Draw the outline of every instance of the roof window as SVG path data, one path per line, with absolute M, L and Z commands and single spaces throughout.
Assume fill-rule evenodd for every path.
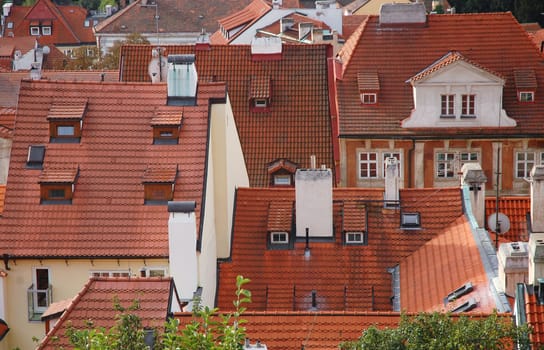
M 516 88 L 518 101 L 522 103 L 530 103 L 534 102 L 535 93 L 537 86 L 537 81 L 535 71 L 532 69 L 522 69 L 514 71 L 514 81 Z
M 271 81 L 269 77 L 252 77 L 250 84 L 250 90 L 249 94 L 250 106 L 251 111 L 256 112 L 265 112 L 269 111 L 271 100 Z
M 178 144 L 182 120 L 182 112 L 178 110 L 174 111 L 158 110 L 160 111 L 156 111 L 154 116 L 152 119 L 151 124 L 153 131 L 153 144 Z
M 420 214 L 419 212 L 415 212 L 413 213 L 402 213 L 401 216 L 401 227 L 406 229 L 407 228 L 420 228 L 421 225 L 420 220 Z
M 143 176 L 142 183 L 144 186 L 144 204 L 167 204 L 167 202 L 173 200 L 176 179 L 178 171 L 177 165 L 167 168 L 156 168 L 154 167 L 146 169 Z
M 452 313 L 456 313 L 467 312 L 477 307 L 477 303 L 475 299 L 474 298 L 470 298 L 470 299 L 466 301 L 458 306 L 451 310 Z
M 40 190 L 40 204 L 71 204 L 75 188 L 75 184 L 79 175 L 79 167 L 72 168 L 48 168 L 43 170 L 39 178 Z
M 42 169 L 45 155 L 45 146 L 41 145 L 31 145 L 28 147 L 28 151 L 26 167 L 30 169 Z
M 359 72 L 357 75 L 357 80 L 358 90 L 360 94 L 361 102 L 366 105 L 371 104 L 376 104 L 378 101 L 378 93 L 380 89 L 379 77 L 377 72 Z
M 53 103 L 47 116 L 47 120 L 49 121 L 50 135 L 50 142 L 57 143 L 79 143 L 80 141 L 83 124 L 83 120 L 87 109 L 87 104 L 86 100 L 81 102 L 67 102 Z

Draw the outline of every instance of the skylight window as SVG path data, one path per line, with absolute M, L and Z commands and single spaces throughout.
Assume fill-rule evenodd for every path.
M 27 162 L 26 164 L 27 168 L 34 169 L 42 169 L 45 155 L 45 146 L 30 145 L 28 149 Z
M 420 228 L 420 213 L 414 212 L 416 213 L 402 213 L 401 216 L 401 227 L 404 228 Z

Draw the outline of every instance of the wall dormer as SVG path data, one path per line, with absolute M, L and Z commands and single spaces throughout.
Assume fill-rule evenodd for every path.
M 182 112 L 178 110 L 179 111 L 156 110 L 151 122 L 153 138 L 153 144 L 178 144 L 182 120 Z
M 87 101 L 82 101 L 80 102 L 54 102 L 51 106 L 47 118 L 49 122 L 50 138 L 50 142 L 55 143 L 78 143 L 80 142 L 84 119 L 87 107 Z
M 355 244 L 360 245 L 367 244 L 367 219 L 368 213 L 366 204 L 362 202 L 350 201 L 344 201 L 342 209 L 342 227 L 344 244 L 349 245 Z
M 268 210 L 267 231 L 267 245 L 268 249 L 288 249 L 292 244 L 291 236 L 293 225 L 293 201 L 274 201 L 269 204 Z
M 79 175 L 79 167 L 72 167 L 70 168 L 47 168 L 43 169 L 39 177 L 40 191 L 40 204 L 71 204 L 77 179 Z
M 376 105 L 378 102 L 378 95 L 380 88 L 379 78 L 377 72 L 358 72 L 357 77 L 358 90 L 360 95 L 361 103 L 364 105 Z
M 250 110 L 253 112 L 267 112 L 270 110 L 271 102 L 271 81 L 269 77 L 259 76 L 261 77 L 252 77 L 250 83 L 249 99 L 250 103 Z
M 273 162 L 269 163 L 268 167 L 269 181 L 269 186 L 273 186 L 290 187 L 294 185 L 294 178 L 297 168 L 299 168 L 298 164 L 294 163 L 287 159 L 278 159 Z
M 523 103 L 534 103 L 537 86 L 537 81 L 535 71 L 532 69 L 520 69 L 514 71 L 514 81 L 516 89 L 517 97 L 518 102 Z
M 449 52 L 408 80 L 413 90 L 414 108 L 410 116 L 402 122 L 402 128 L 469 127 L 512 127 L 517 124 L 512 118 L 508 117 L 502 105 L 505 80 L 502 76 L 468 59 L 458 52 Z
M 173 199 L 178 169 L 177 165 L 169 167 L 150 167 L 145 170 L 142 180 L 142 184 L 144 185 L 144 204 L 166 204 Z

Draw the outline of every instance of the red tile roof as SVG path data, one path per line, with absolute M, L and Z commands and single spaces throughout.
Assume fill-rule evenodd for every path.
M 2 215 L 4 208 L 4 200 L 6 188 L 6 185 L 0 185 L 0 216 Z
M 452 310 L 472 298 L 477 302 L 477 307 L 470 312 L 481 313 L 491 313 L 496 307 L 493 297 L 490 293 L 489 284 L 480 254 L 467 219 L 463 216 L 459 218 L 449 226 L 442 233 L 431 240 L 414 253 L 401 262 L 400 267 L 401 309 L 409 312 L 434 311 L 446 312 Z M 471 283 L 473 291 L 446 304 L 444 300 L 450 293 L 466 283 Z
M 251 0 L 216 0 L 212 2 L 200 1 L 170 0 L 158 0 L 159 28 L 159 33 L 181 33 L 185 32 L 196 33 L 200 33 L 203 28 L 209 33 L 215 32 L 218 28 L 218 20 L 230 12 L 241 10 L 245 6 L 249 4 Z M 156 10 L 155 6 L 141 6 L 141 0 L 136 0 L 125 8 L 104 21 L 98 24 L 95 29 L 97 33 L 101 34 L 116 33 L 124 33 L 129 34 L 134 32 L 145 33 L 156 33 L 157 29 L 155 20 Z M 148 4 L 155 3 L 151 0 L 148 0 Z
M 457 128 L 413 130 L 401 128 L 400 122 L 409 116 L 413 107 L 412 88 L 406 81 L 431 65 L 449 52 L 459 52 L 467 59 L 498 74 L 506 79 L 503 95 L 503 105 L 508 115 L 517 121 L 517 127 L 500 129 L 492 128 L 477 131 L 478 133 L 492 135 L 541 135 L 544 130 L 544 89 L 536 89 L 535 103 L 518 104 L 513 72 L 518 69 L 534 69 L 538 86 L 544 87 L 544 70 L 543 57 L 539 55 L 525 30 L 520 26 L 511 13 L 482 14 L 427 15 L 427 26 L 416 27 L 412 26 L 380 28 L 379 16 L 370 16 L 346 42 L 339 55 L 344 65 L 343 79 L 337 82 L 340 126 L 340 135 L 372 135 L 421 136 L 454 133 L 474 136 L 474 130 Z M 380 103 L 371 107 L 362 105 L 357 87 L 357 73 L 374 69 L 379 74 L 381 88 L 379 96 Z
M 266 34 L 271 35 L 281 36 L 282 40 L 286 40 L 297 41 L 301 40 L 299 30 L 299 25 L 302 23 L 311 23 L 313 26 L 313 28 L 331 30 L 330 26 L 322 21 L 316 20 L 309 17 L 305 15 L 294 12 L 285 16 L 273 23 L 265 27 L 258 29 L 258 34 Z M 287 19 L 285 18 L 289 18 L 293 20 L 293 24 L 290 28 L 282 32 L 281 23 L 282 19 Z M 310 33 L 308 33 L 301 39 L 306 40 L 311 39 Z
M 163 110 L 157 109 L 151 121 L 151 125 L 165 125 L 178 126 L 181 124 L 183 113 L 178 112 L 174 111 Z
M 74 119 L 83 119 L 87 105 L 87 101 L 83 100 L 79 102 L 73 101 L 57 101 L 52 104 L 49 110 L 47 117 L 48 120 L 55 119 L 67 120 Z
M 51 26 L 51 35 L 47 35 L 35 36 L 41 45 L 55 44 L 58 45 L 80 45 L 87 44 L 94 45 L 95 41 L 92 26 L 83 26 L 87 16 L 87 10 L 80 6 L 63 6 L 57 5 L 50 0 L 39 0 L 32 6 L 25 6 L 13 5 L 9 15 L 5 20 L 6 22 L 13 22 L 13 30 L 7 29 L 4 35 L 9 36 L 11 32 L 16 37 L 29 36 L 30 32 L 30 26 L 42 22 Z
M 514 71 L 514 82 L 517 89 L 536 89 L 538 85 L 534 69 L 518 69 Z
M 533 347 L 532 348 L 536 349 L 541 348 L 544 344 L 544 305 L 538 299 L 537 293 L 532 286 L 526 286 L 524 295 L 525 303 L 524 308 L 526 319 L 527 324 L 533 329 L 530 339 Z
M 87 329 L 86 321 L 92 320 L 94 327 L 104 327 L 108 329 L 114 326 L 118 312 L 114 308 L 114 298 L 118 298 L 121 306 L 130 307 L 134 300 L 138 300 L 140 308 L 132 313 L 140 317 L 143 327 L 161 328 L 165 323 L 173 301 L 169 300 L 174 290 L 172 278 L 91 278 L 80 292 L 74 299 L 59 321 L 38 347 L 39 350 L 66 348 L 71 348 L 66 332 L 70 324 L 77 329 Z
M 45 168 L 41 173 L 38 178 L 38 183 L 75 183 L 76 178 L 79 170 L 76 166 L 70 166 L 64 169 L 54 168 Z
M 503 234 L 502 238 L 510 242 L 523 241 L 528 242 L 529 238 L 528 227 L 528 220 L 527 216 L 530 211 L 530 197 L 524 196 L 517 196 L 509 197 L 501 196 L 499 199 L 499 206 L 498 208 L 499 212 L 504 214 L 510 219 L 510 230 Z M 496 201 L 495 197 L 487 197 L 485 201 L 485 207 L 486 227 L 487 225 L 487 218 L 496 212 Z
M 402 208 L 407 212 L 421 212 L 422 230 L 404 230 L 400 228 L 400 213 L 398 209 L 383 209 L 383 189 L 334 189 L 333 218 L 336 235 L 334 241 L 310 242 L 311 256 L 309 260 L 304 258 L 305 244 L 304 240 L 291 243 L 293 248 L 282 250 L 267 250 L 267 222 L 270 218 L 269 212 L 271 205 L 292 206 L 295 199 L 295 189 L 252 189 L 244 188 L 237 191 L 231 259 L 220 264 L 217 304 L 221 310 L 231 309 L 235 278 L 238 274 L 251 279 L 249 288 L 252 292 L 251 310 L 302 311 L 311 309 L 311 292 L 316 291 L 317 310 L 369 310 L 391 311 L 391 275 L 387 270 L 398 264 L 444 230 L 447 226 L 462 215 L 461 195 L 459 188 L 429 189 L 403 189 L 400 195 Z M 342 238 L 342 218 L 346 220 L 346 215 L 361 215 L 360 210 L 352 210 L 355 204 L 367 207 L 367 245 L 344 245 Z
M 176 178 L 173 200 L 188 200 L 197 202 L 197 222 L 199 222 L 204 183 L 207 132 L 208 128 L 208 104 L 210 98 L 225 98 L 225 85 L 221 83 L 199 84 L 198 105 L 185 107 L 165 106 L 167 91 L 165 84 L 23 81 L 20 92 L 16 128 L 13 141 L 4 212 L 0 228 L 2 239 L 2 253 L 23 257 L 83 257 L 168 257 L 168 213 L 165 205 L 144 205 L 144 189 L 142 178 L 146 169 L 153 166 L 171 169 L 178 166 L 183 175 Z M 71 205 L 40 205 L 40 191 L 38 182 L 42 170 L 26 169 L 28 145 L 46 145 L 44 168 L 79 165 L 79 173 Z M 87 98 L 87 111 L 84 119 L 80 143 L 50 143 L 47 117 L 51 105 L 62 99 L 80 99 Z M 180 132 L 179 145 L 153 145 L 151 122 L 154 112 L 159 106 L 188 116 Z
M 35 48 L 36 42 L 36 37 L 28 36 L 23 36 L 15 38 L 13 37 L 0 37 L 0 56 L 4 56 L 9 55 L 13 59 L 14 50 L 20 50 L 23 54 Z
M 272 61 L 252 61 L 250 45 L 211 45 L 209 50 L 195 50 L 194 46 L 165 46 L 166 54 L 195 54 L 197 70 L 200 77 L 211 77 L 215 81 L 225 81 L 228 87 L 229 95 L 245 159 L 251 186 L 265 186 L 269 184 L 268 164 L 279 158 L 285 158 L 306 168 L 310 168 L 310 155 L 316 155 L 317 164 L 325 164 L 329 167 L 333 168 L 333 160 L 327 76 L 327 58 L 330 54 L 329 45 L 283 45 L 282 60 Z M 121 81 L 149 82 L 148 67 L 153 47 L 146 45 L 129 45 L 121 48 L 122 69 L 120 73 Z M 271 86 L 270 91 L 271 104 L 268 112 L 255 112 L 251 110 L 249 100 L 251 77 L 270 77 Z

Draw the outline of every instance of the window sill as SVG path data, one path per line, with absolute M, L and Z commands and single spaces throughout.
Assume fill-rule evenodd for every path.
M 476 119 L 476 115 L 461 115 L 461 119 Z
M 443 119 L 455 119 L 455 115 L 440 115 L 440 118 Z

